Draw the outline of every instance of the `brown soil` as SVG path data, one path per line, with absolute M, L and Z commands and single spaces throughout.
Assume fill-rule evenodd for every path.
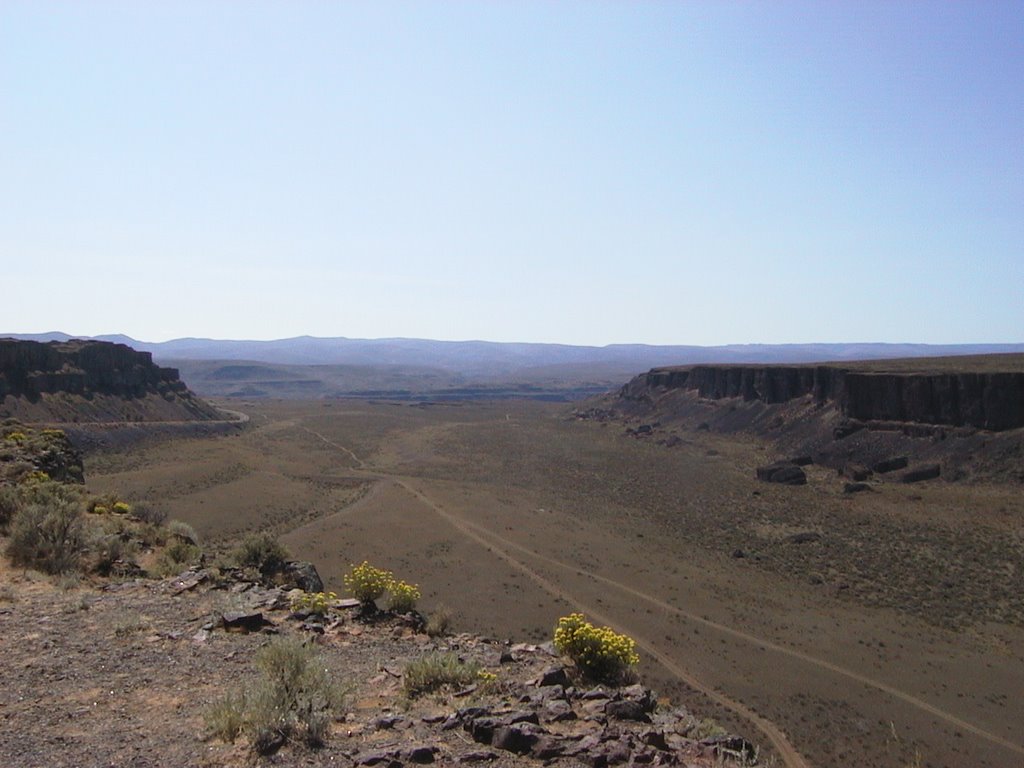
M 547 640 L 558 616 L 577 608 L 636 637 L 643 652 L 642 673 L 675 700 L 712 715 L 757 743 L 776 746 L 793 766 L 787 743 L 813 766 L 905 766 L 918 753 L 929 766 L 1019 766 L 1024 758 L 1019 691 L 1024 689 L 1024 574 L 1024 505 L 1017 487 L 977 482 L 967 486 L 939 480 L 849 497 L 833 471 L 810 466 L 808 487 L 773 487 L 754 480 L 754 468 L 769 459 L 767 444 L 748 438 L 687 431 L 673 449 L 624 435 L 621 425 L 572 421 L 564 408 L 530 404 L 434 406 L 340 403 L 262 403 L 240 408 L 253 416 L 249 430 L 232 437 L 177 440 L 90 458 L 85 470 L 90 486 L 148 500 L 198 528 L 215 548 L 247 530 L 269 527 L 281 533 L 295 555 L 316 562 L 329 586 L 341 592 L 340 576 L 350 563 L 368 559 L 422 585 L 426 607 L 448 603 L 460 628 L 527 641 Z M 793 544 L 790 534 L 821 533 L 817 541 Z

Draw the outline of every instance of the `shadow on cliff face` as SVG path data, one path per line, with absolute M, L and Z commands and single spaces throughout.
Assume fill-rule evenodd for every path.
M 769 441 L 779 457 L 808 456 L 816 463 L 843 472 L 852 466 L 870 467 L 903 456 L 909 464 L 939 464 L 941 477 L 948 481 L 968 480 L 1024 483 L 1024 372 L 895 373 L 852 371 L 830 366 L 722 367 L 698 366 L 686 369 L 657 369 L 636 378 L 604 402 L 623 417 L 658 423 L 660 431 L 704 429 L 727 434 L 750 434 Z M 898 475 L 910 481 L 914 475 Z

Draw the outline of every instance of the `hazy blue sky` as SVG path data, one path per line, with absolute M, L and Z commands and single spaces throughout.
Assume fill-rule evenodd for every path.
M 612 2 L 21 2 L 0 2 L 0 332 L 123 333 L 152 342 L 182 336 L 277 338 L 296 335 L 545 341 L 592 344 L 846 341 L 1017 342 L 1024 340 L 1024 2 Z

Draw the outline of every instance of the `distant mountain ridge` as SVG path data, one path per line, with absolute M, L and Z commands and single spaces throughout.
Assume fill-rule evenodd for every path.
M 539 343 L 516 343 L 477 341 L 441 341 L 405 338 L 363 339 L 313 337 L 307 336 L 267 341 L 184 338 L 161 342 L 145 342 L 122 335 L 106 335 L 91 338 L 122 344 L 151 353 L 156 362 L 188 360 L 246 361 L 288 365 L 337 365 L 410 366 L 455 371 L 465 376 L 490 377 L 546 368 L 555 376 L 592 367 L 601 368 L 604 375 L 632 375 L 651 367 L 705 363 L 798 363 L 1016 353 L 1024 352 L 1024 344 L 964 344 L 946 345 L 886 343 L 741 344 L 719 346 L 615 344 L 602 347 Z M 75 337 L 59 332 L 36 334 L 2 334 L 12 338 L 40 341 L 66 341 Z

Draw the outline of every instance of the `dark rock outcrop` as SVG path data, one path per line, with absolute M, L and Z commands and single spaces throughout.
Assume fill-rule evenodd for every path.
M 900 481 L 904 483 L 913 483 L 940 477 L 941 473 L 940 465 L 936 464 L 932 464 L 916 468 L 908 471 L 900 476 Z
M 98 398 L 113 398 L 126 401 L 137 401 L 130 420 L 146 420 L 148 415 L 155 420 L 203 420 L 223 418 L 214 408 L 193 395 L 179 378 L 177 369 L 161 367 L 154 364 L 150 353 L 137 351 L 125 345 L 99 341 L 76 340 L 44 343 L 0 338 L 0 414 L 16 415 L 18 400 L 35 404 L 48 395 L 65 395 L 88 404 Z M 148 401 L 153 407 L 142 407 Z M 103 419 L 82 418 L 87 421 Z
M 835 403 L 843 415 L 854 421 L 884 421 L 972 427 L 996 431 L 1024 427 L 1024 372 L 905 373 L 863 371 L 828 365 L 808 366 L 712 366 L 698 365 L 693 367 L 656 368 L 634 379 L 621 390 L 620 395 L 628 399 L 648 398 L 651 390 L 676 388 L 696 391 L 701 397 L 713 400 L 736 398 L 774 404 L 807 397 L 819 404 Z
M 777 463 L 756 469 L 756 475 L 758 479 L 767 482 L 789 485 L 805 485 L 807 481 L 806 474 L 802 468 L 796 465 L 789 463 Z
M 908 467 L 909 460 L 907 456 L 899 456 L 877 462 L 873 464 L 871 468 L 874 473 L 885 474 L 896 470 Z

